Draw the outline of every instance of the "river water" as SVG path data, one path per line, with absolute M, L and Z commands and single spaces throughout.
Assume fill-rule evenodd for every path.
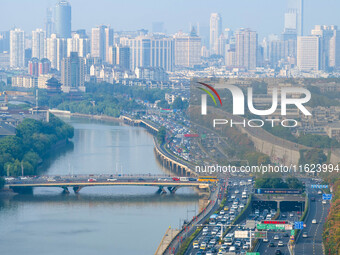
M 184 219 L 191 218 L 198 210 L 198 197 L 191 189 L 179 189 L 175 195 L 157 196 L 155 187 L 88 187 L 81 190 L 79 195 L 75 195 L 71 189 L 70 195 L 63 195 L 60 188 L 35 188 L 32 195 L 18 195 L 10 199 L 0 199 L 0 255 L 73 254 L 91 254 L 153 255 L 165 232 L 169 226 L 177 229 Z M 46 174 L 56 175 L 75 174 L 108 174 L 112 173 L 129 174 L 165 174 L 163 168 L 156 160 L 153 149 L 153 137 L 142 128 L 106 122 L 76 118 L 63 119 L 75 127 L 73 145 L 54 151 L 45 164 Z

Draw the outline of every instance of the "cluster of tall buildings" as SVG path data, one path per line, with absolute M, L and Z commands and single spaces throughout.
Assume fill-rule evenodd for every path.
M 91 29 L 89 34 L 84 30 L 72 30 L 71 21 L 71 4 L 65 0 L 61 0 L 52 8 L 47 9 L 44 29 L 37 29 L 28 34 L 19 28 L 15 28 L 8 32 L 0 32 L 0 68 L 8 67 L 20 69 L 28 68 L 28 73 L 32 76 L 39 76 L 51 72 L 61 77 L 61 82 L 67 91 L 73 88 L 83 88 L 85 79 L 91 75 L 91 67 L 98 66 L 92 70 L 102 70 L 110 68 L 124 72 L 140 77 L 149 75 L 138 75 L 141 71 L 160 74 L 164 77 L 163 72 L 172 72 L 177 70 L 203 68 L 217 64 L 232 69 L 237 68 L 246 72 L 255 70 L 259 67 L 271 68 L 277 70 L 297 69 L 301 72 L 320 71 L 318 70 L 330 71 L 340 69 L 340 39 L 337 26 L 316 26 L 308 35 L 304 34 L 303 18 L 304 12 L 304 0 L 288 0 L 288 7 L 284 17 L 284 25 L 283 32 L 279 35 L 269 35 L 260 43 L 257 32 L 249 28 L 241 28 L 234 31 L 228 28 L 223 27 L 222 16 L 218 13 L 210 13 L 210 29 L 207 41 L 201 39 L 198 28 L 192 27 L 190 33 L 179 32 L 173 35 L 166 35 L 163 22 L 153 23 L 153 34 L 145 30 L 139 30 L 135 32 L 114 31 L 109 25 L 100 25 Z

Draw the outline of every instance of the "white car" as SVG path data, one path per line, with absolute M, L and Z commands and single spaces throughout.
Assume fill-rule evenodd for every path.
M 275 235 L 274 238 L 274 240 L 279 240 L 280 239 L 278 235 Z
M 302 234 L 303 238 L 307 238 L 308 236 L 307 232 L 303 232 L 303 236 Z
M 239 194 L 239 190 L 235 190 L 235 194 Z
M 319 189 L 318 194 L 322 194 L 322 191 L 320 190 Z
M 316 219 L 313 219 L 312 222 L 313 224 L 317 224 L 317 223 Z
M 235 246 L 231 246 L 229 249 L 229 252 L 233 252 L 237 250 L 236 249 Z
M 269 240 L 266 238 L 264 238 L 263 241 L 265 243 L 267 243 Z
M 249 245 L 248 244 L 244 244 L 243 247 L 244 250 L 248 250 L 249 249 Z
M 323 199 L 322 204 L 327 204 L 326 200 L 324 200 Z
M 278 242 L 278 247 L 280 247 L 284 246 L 283 242 L 281 241 Z
M 116 179 L 110 178 L 106 180 L 112 182 L 117 181 L 117 179 Z
M 241 242 L 240 241 L 236 241 L 235 244 L 236 246 L 240 247 L 241 246 Z

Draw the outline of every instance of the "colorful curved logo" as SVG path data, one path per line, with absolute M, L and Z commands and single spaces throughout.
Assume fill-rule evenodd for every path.
M 217 97 L 222 107 L 222 102 L 220 97 L 216 90 L 211 86 L 207 84 L 202 82 L 197 82 L 200 84 L 210 89 Z M 217 107 L 217 103 L 214 96 L 213 95 L 210 91 L 204 88 L 199 87 L 198 89 L 199 89 L 205 92 L 211 97 Z

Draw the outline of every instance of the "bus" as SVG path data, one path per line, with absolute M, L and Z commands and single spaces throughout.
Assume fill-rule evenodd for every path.
M 201 182 L 214 182 L 214 183 L 218 182 L 218 180 L 216 176 L 200 176 L 199 178 L 198 176 L 198 181 Z

